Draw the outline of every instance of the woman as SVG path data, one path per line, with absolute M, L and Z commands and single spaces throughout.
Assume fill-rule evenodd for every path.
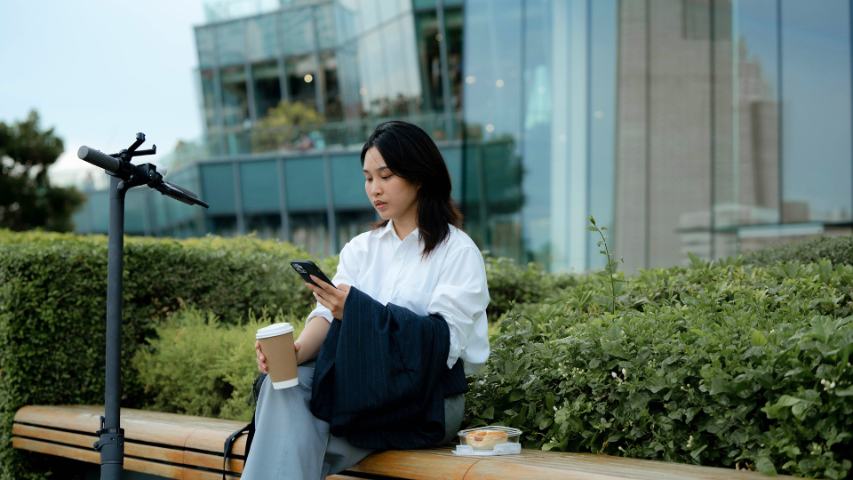
M 449 333 L 449 347 L 446 362 L 447 368 L 463 366 L 465 374 L 470 374 L 484 364 L 489 354 L 485 311 L 489 301 L 484 264 L 479 248 L 460 228 L 461 215 L 452 202 L 450 176 L 439 150 L 427 134 L 416 126 L 398 120 L 379 125 L 364 145 L 361 154 L 366 194 L 382 220 L 373 230 L 358 235 L 343 247 L 333 286 L 314 278 L 320 287 L 306 283 L 318 302 L 295 345 L 299 367 L 299 387 L 282 390 L 272 390 L 269 379 L 263 382 L 256 412 L 256 432 L 243 474 L 243 479 L 317 479 L 336 473 L 357 463 L 373 450 L 352 445 L 346 438 L 330 434 L 328 423 L 312 415 L 310 408 L 314 363 L 334 319 L 345 319 L 345 305 L 352 286 L 380 303 L 404 307 L 416 315 L 438 315 L 446 322 Z M 458 394 L 444 398 L 444 443 L 452 439 L 462 423 L 465 396 Z M 264 355 L 256 343 L 258 366 L 263 373 L 267 370 Z

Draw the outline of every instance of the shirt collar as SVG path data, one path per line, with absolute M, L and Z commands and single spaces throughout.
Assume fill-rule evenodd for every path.
M 379 233 L 379 236 L 382 237 L 386 236 L 390 232 L 394 233 L 393 232 L 393 221 L 389 219 L 385 226 L 383 227 Z
M 393 226 L 393 220 L 389 219 L 386 225 L 382 229 L 379 233 L 379 237 L 383 237 L 389 234 L 393 235 L 396 239 L 396 233 Z M 406 240 L 406 238 L 412 237 L 419 238 L 419 229 L 416 227 L 407 237 L 401 240 Z

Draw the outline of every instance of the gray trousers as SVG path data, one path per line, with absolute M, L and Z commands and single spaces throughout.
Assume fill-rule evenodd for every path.
M 254 438 L 241 478 L 248 480 L 285 479 L 312 480 L 323 479 L 328 475 L 337 473 L 357 463 L 373 451 L 353 446 L 344 438 L 330 435 L 328 423 L 313 416 L 310 410 L 311 389 L 314 373 L 314 363 L 310 362 L 298 367 L 299 386 L 281 390 L 273 389 L 268 376 L 262 384 L 255 415 L 256 429 Z M 445 444 L 454 439 L 461 425 L 464 409 L 464 394 L 445 399 L 445 437 L 441 444 Z

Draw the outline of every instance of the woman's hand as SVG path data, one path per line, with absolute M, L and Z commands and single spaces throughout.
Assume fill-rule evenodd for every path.
M 315 276 L 311 275 L 310 277 L 317 285 L 306 283 L 306 286 L 313 291 L 314 296 L 320 304 L 331 310 L 334 319 L 342 320 L 344 312 L 344 305 L 350 289 L 350 285 L 342 284 L 338 285 L 337 288 L 321 280 Z
M 266 358 L 262 351 L 260 342 L 256 340 L 255 348 L 257 360 L 258 370 L 263 373 L 268 373 L 268 367 L 266 363 Z M 294 344 L 294 349 L 297 355 L 297 363 L 299 363 L 298 360 L 299 355 L 298 354 L 301 344 L 298 340 Z

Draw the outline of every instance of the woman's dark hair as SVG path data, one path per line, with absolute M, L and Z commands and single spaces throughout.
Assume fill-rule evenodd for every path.
M 400 121 L 390 121 L 378 125 L 364 145 L 361 152 L 361 162 L 363 166 L 367 151 L 373 147 L 377 148 L 389 169 L 394 173 L 418 187 L 417 200 L 417 219 L 420 239 L 424 242 L 423 257 L 427 255 L 450 235 L 449 224 L 461 228 L 462 214 L 451 199 L 451 179 L 442 155 L 433 141 L 425 131 L 415 125 Z M 376 223 L 375 228 L 384 227 L 388 220 Z

